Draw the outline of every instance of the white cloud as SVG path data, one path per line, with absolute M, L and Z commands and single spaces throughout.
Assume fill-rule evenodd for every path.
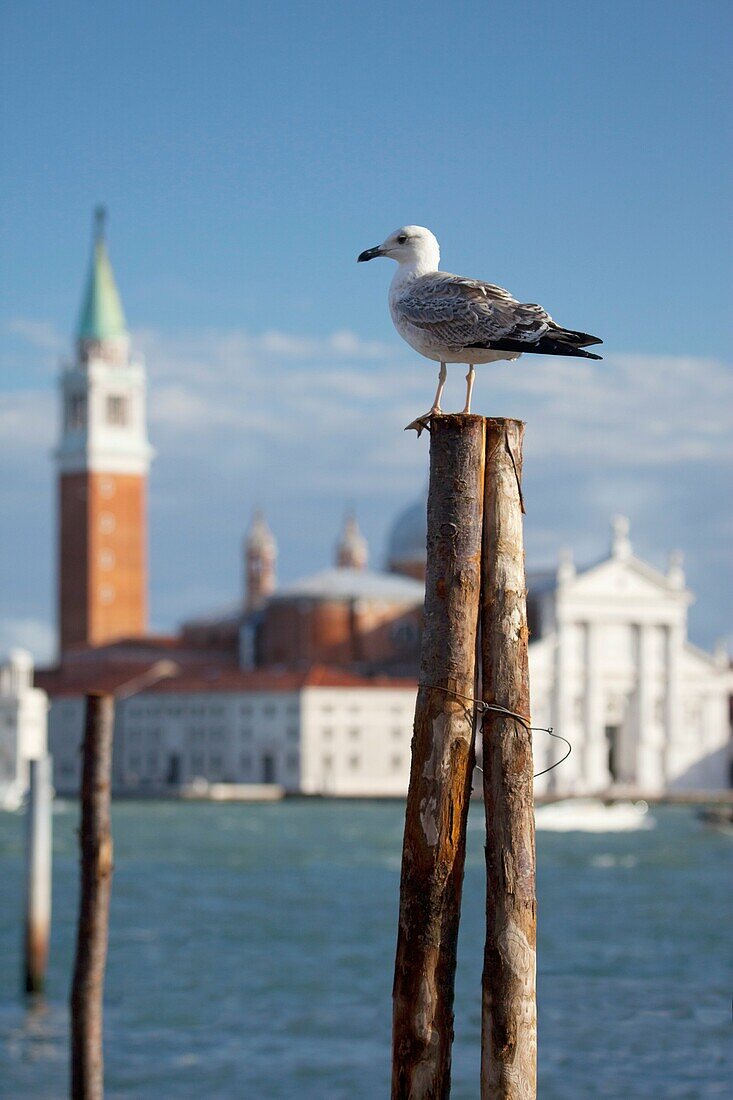
M 320 336 L 235 330 L 167 334 L 147 329 L 134 334 L 134 345 L 144 353 L 149 372 L 151 437 L 157 452 L 152 478 L 153 606 L 176 607 L 176 593 L 187 592 L 200 574 L 222 605 L 239 594 L 239 542 L 253 505 L 264 505 L 280 538 L 282 571 L 285 578 L 325 564 L 345 505 L 355 503 L 372 543 L 372 562 L 381 561 L 381 542 L 396 511 L 424 489 L 428 444 L 402 428 L 431 401 L 438 369 L 395 341 L 388 348 L 341 331 Z M 610 355 L 601 363 L 527 357 L 517 363 L 481 367 L 474 395 L 477 411 L 526 419 L 525 476 L 528 503 L 527 536 L 531 565 L 545 563 L 559 544 L 575 545 L 578 560 L 605 546 L 607 518 L 612 511 L 629 511 L 642 544 L 663 553 L 676 545 L 686 549 L 707 594 L 700 592 L 700 614 L 719 623 L 724 615 L 715 594 L 724 581 L 718 562 L 720 500 L 733 465 L 733 434 L 725 412 L 733 403 L 733 379 L 728 366 L 716 360 L 666 356 Z M 23 486 L 37 483 L 39 468 L 51 470 L 48 455 L 56 429 L 56 395 L 50 388 L 7 395 L 0 408 L 0 501 L 9 524 L 24 524 L 19 508 Z M 465 369 L 451 365 L 445 408 L 462 408 Z M 30 341 L 44 337 L 42 330 L 15 330 Z M 33 550 L 46 561 L 50 547 Z

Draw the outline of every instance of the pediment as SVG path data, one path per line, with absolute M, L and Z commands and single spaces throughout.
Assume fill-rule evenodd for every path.
M 689 594 L 682 590 L 672 588 L 664 574 L 634 558 L 623 560 L 611 558 L 580 573 L 563 587 L 567 597 L 592 597 L 596 599 L 628 599 L 647 601 L 679 602 L 680 598 L 689 599 Z

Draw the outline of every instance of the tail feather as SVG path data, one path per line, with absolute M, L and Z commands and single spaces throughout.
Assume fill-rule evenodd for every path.
M 467 345 L 471 347 L 481 347 L 490 350 L 496 350 L 516 352 L 526 354 L 535 354 L 558 355 L 572 357 L 581 357 L 596 360 L 602 360 L 601 356 L 584 350 L 579 344 L 565 341 L 566 334 L 564 331 L 552 336 L 546 335 L 537 341 L 532 343 L 525 341 L 510 339 L 505 339 Z M 595 338 L 591 338 L 592 343 L 603 343 Z
M 595 345 L 603 343 L 602 339 L 587 333 L 561 328 L 553 331 L 553 336 L 557 339 L 571 343 L 578 347 L 583 347 Z

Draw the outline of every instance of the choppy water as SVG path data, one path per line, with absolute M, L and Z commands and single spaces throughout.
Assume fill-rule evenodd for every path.
M 114 812 L 116 859 L 106 997 L 106 1077 L 108 1098 L 195 1100 L 214 1098 L 366 1100 L 388 1097 L 391 991 L 403 810 L 400 804 L 289 802 L 260 806 L 156 803 L 119 803 Z M 616 834 L 538 834 L 540 923 L 539 953 L 540 1096 L 543 1100 L 712 1098 L 732 1095 L 731 1021 L 733 897 L 731 878 L 733 839 L 702 827 L 689 809 L 654 810 L 659 826 L 654 831 Z M 54 923 L 47 1007 L 28 1013 L 18 996 L 23 823 L 18 815 L 0 814 L 0 1096 L 55 1100 L 67 1095 L 67 998 L 76 906 L 76 804 L 68 803 L 55 816 Z M 472 808 L 457 986 L 453 1098 L 477 1098 L 480 980 L 483 933 L 483 869 L 481 808 Z

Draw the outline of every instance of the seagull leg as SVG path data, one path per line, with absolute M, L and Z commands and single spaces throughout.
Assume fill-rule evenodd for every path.
M 433 416 L 442 415 L 440 404 L 447 377 L 447 370 L 445 362 L 441 362 L 440 365 L 438 384 L 432 408 L 428 413 L 423 416 L 417 418 L 412 422 L 406 426 L 405 430 L 416 430 L 418 437 L 424 429 L 429 429 L 429 423 Z
M 474 364 L 469 364 L 469 371 L 466 377 L 467 386 L 466 403 L 463 412 L 464 415 L 470 414 L 470 411 L 472 392 L 475 379 L 475 368 Z

